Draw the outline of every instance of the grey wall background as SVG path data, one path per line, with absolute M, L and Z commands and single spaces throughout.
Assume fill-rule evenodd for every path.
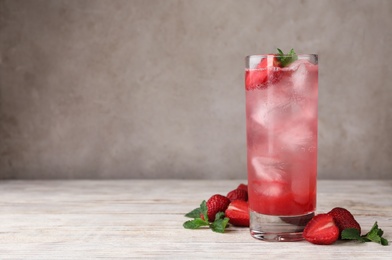
M 0 178 L 197 178 L 220 179 L 246 178 L 245 100 L 243 83 L 244 57 L 248 55 L 274 52 L 277 47 L 287 50 L 293 47 L 300 53 L 318 53 L 320 60 L 319 91 L 319 178 L 358 179 L 372 178 L 387 179 L 392 177 L 392 32 L 392 1 L 383 0 L 335 1 L 228 1 L 193 0 L 69 1 L 8 1 L 0 0 Z

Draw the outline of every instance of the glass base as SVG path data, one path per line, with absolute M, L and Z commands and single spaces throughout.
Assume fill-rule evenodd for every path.
M 314 215 L 314 212 L 308 213 L 304 215 L 290 216 L 278 216 L 264 215 L 250 210 L 250 232 L 253 237 L 260 240 L 269 241 L 279 241 L 283 242 L 300 241 L 304 239 L 302 233 L 306 225 L 309 221 Z

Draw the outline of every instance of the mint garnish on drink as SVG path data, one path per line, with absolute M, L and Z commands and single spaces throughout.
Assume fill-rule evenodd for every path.
M 291 49 L 289 53 L 285 54 L 284 54 L 282 50 L 278 48 L 278 54 L 276 54 L 276 57 L 279 63 L 280 67 L 285 67 L 287 66 L 298 59 L 298 55 L 295 53 L 294 49 Z

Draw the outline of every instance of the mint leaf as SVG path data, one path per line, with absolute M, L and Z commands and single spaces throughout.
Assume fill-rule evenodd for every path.
M 357 240 L 361 238 L 360 234 L 358 230 L 354 228 L 347 228 L 349 229 L 344 229 L 341 234 L 341 239 L 353 240 Z
M 196 229 L 202 226 L 209 226 L 207 210 L 206 202 L 207 201 L 203 200 L 199 208 L 197 208 L 186 214 L 185 215 L 186 217 L 195 218 L 192 220 L 190 220 L 183 223 L 183 227 L 187 229 Z M 201 214 L 203 215 L 204 219 L 201 218 Z
M 220 212 L 216 213 L 214 222 L 210 223 L 208 219 L 208 210 L 205 199 L 203 200 L 199 208 L 197 208 L 186 214 L 184 215 L 187 217 L 194 218 L 193 220 L 189 220 L 183 223 L 183 227 L 187 229 L 197 229 L 203 226 L 208 226 L 212 231 L 220 233 L 224 233 L 225 230 L 228 225 L 229 218 L 226 218 L 224 212 Z M 201 214 L 204 218 L 204 219 L 200 216 Z
M 212 231 L 219 233 L 224 233 L 226 227 L 227 227 L 229 219 L 229 218 L 224 217 L 226 218 L 221 219 L 217 219 L 211 224 L 210 225 L 210 229 L 211 227 Z
M 276 54 L 277 58 L 277 59 L 279 62 L 280 67 L 285 67 L 287 66 L 298 59 L 298 56 L 292 48 L 288 54 L 284 54 L 284 52 L 280 49 L 278 47 L 278 54 Z
M 208 221 L 208 217 L 207 210 L 206 202 L 204 200 L 200 205 L 200 207 L 198 208 L 196 208 L 190 212 L 189 211 L 186 215 L 185 213 L 185 217 L 194 218 L 200 218 L 200 214 L 203 214 L 204 218 Z
M 381 245 L 386 246 L 389 244 L 388 240 L 384 238 L 381 237 Z
M 225 217 L 225 213 L 223 212 L 217 212 L 215 216 L 215 220 L 214 222 L 210 224 L 210 229 L 211 227 L 212 231 L 220 233 L 224 233 L 226 227 L 227 227 L 229 219 Z
M 370 231 L 365 235 L 362 237 L 365 237 L 372 241 L 376 240 L 380 240 L 379 237 L 378 232 L 379 234 L 379 230 L 377 222 L 375 222 Z M 382 233 L 383 233 L 382 229 L 381 232 Z
M 354 228 L 347 228 L 349 229 L 344 229 L 341 234 L 341 239 L 346 240 L 356 240 L 360 242 L 369 242 L 369 240 L 367 238 L 363 237 L 360 236 L 359 230 L 358 230 Z
M 187 229 L 196 229 L 202 226 L 208 226 L 209 224 L 208 222 L 200 218 L 195 218 L 197 219 L 187 221 L 183 223 L 183 227 Z
M 373 242 L 378 243 L 385 246 L 389 244 L 388 240 L 382 237 L 383 233 L 384 234 L 383 230 L 378 228 L 378 225 L 376 221 L 373 226 L 369 232 L 365 235 L 360 236 L 360 234 L 358 230 L 353 228 L 349 228 L 342 231 L 341 235 L 341 239 L 352 240 L 356 240 L 360 242 Z
M 384 234 L 383 230 L 378 228 L 378 224 L 376 221 L 371 229 L 366 235 L 362 236 L 370 241 L 378 243 L 385 246 L 389 244 L 388 240 L 387 240 L 384 238 L 382 238 L 383 233 Z
M 218 212 L 217 214 L 216 212 L 215 219 L 215 220 L 219 219 L 223 219 L 225 217 L 225 213 L 223 212 Z
M 384 233 L 383 230 L 379 229 L 377 233 L 377 235 L 381 237 L 383 234 Z
M 206 202 L 204 199 L 200 205 L 201 212 L 203 215 L 206 222 L 208 222 L 209 221 L 208 216 L 208 209 L 206 203 Z
M 201 213 L 202 213 L 202 210 L 199 208 L 201 207 L 197 208 L 196 208 L 190 212 L 186 214 L 185 213 L 185 217 L 194 218 L 199 218 Z

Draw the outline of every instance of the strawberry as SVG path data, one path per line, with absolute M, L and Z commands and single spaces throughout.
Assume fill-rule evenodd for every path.
M 280 71 L 271 70 L 270 68 L 275 67 L 279 67 L 279 62 L 275 56 L 272 54 L 267 56 L 267 58 L 263 58 L 254 70 L 247 70 L 245 74 L 245 82 L 246 90 L 249 90 L 257 88 L 266 87 L 267 82 L 276 82 L 280 77 Z
M 240 185 L 236 188 L 239 189 L 244 190 L 248 192 L 248 186 L 246 184 L 240 183 L 242 184 L 238 184 Z
M 346 209 L 338 207 L 334 207 L 328 214 L 333 217 L 334 220 L 340 231 L 340 235 L 344 229 L 351 228 L 358 229 L 360 235 L 361 233 L 361 228 L 359 224 L 355 219 L 353 215 Z
M 298 59 L 298 56 L 292 48 L 288 54 L 284 54 L 282 50 L 278 49 L 278 54 L 268 54 L 267 57 L 262 59 L 255 69 L 250 70 L 246 70 L 245 76 L 245 80 L 246 90 L 251 90 L 257 88 L 265 88 L 269 82 L 275 83 L 281 79 L 282 75 L 282 70 L 275 68 L 282 68 L 287 66 Z
M 229 224 L 230 223 L 235 226 L 245 227 L 249 227 L 249 215 L 248 202 L 240 200 L 236 200 L 231 202 L 225 212 L 225 216 L 230 219 L 229 220 Z
M 214 194 L 216 195 L 211 196 L 207 202 L 206 204 L 207 206 L 208 211 L 207 212 L 209 221 L 212 222 L 216 219 L 215 218 L 216 213 L 221 212 L 225 212 L 225 211 L 230 203 L 230 200 L 226 197 L 222 195 L 218 194 Z
M 226 195 L 226 196 L 231 202 L 235 200 L 240 200 L 247 201 L 248 199 L 248 192 L 246 190 L 242 189 L 236 189 L 231 191 Z
M 303 232 L 303 237 L 308 241 L 314 244 L 327 245 L 334 243 L 339 237 L 339 229 L 335 223 L 333 217 L 328 214 L 318 214 L 309 221 L 305 228 Z

